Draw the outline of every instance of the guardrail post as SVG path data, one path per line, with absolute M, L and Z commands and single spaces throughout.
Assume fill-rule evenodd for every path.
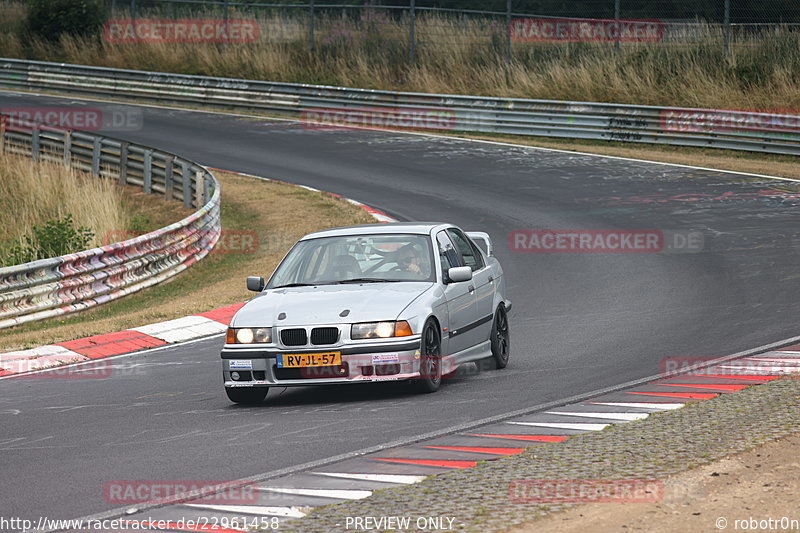
M 723 37 L 723 55 L 727 60 L 729 53 L 730 15 L 730 0 L 725 0 L 724 5 Z
M 211 192 L 211 181 L 208 176 L 209 175 L 204 175 L 203 182 L 203 195 L 204 193 L 203 204 L 209 201 L 212 195 Z
M 181 161 L 182 171 L 182 187 L 184 208 L 189 208 L 192 206 L 191 189 L 191 172 L 190 168 L 189 163 L 185 161 Z
M 152 160 L 153 150 L 146 150 L 144 153 L 144 159 L 143 164 L 144 168 L 143 177 L 143 191 L 146 193 L 152 193 Z
M 167 199 L 171 201 L 173 194 L 173 187 L 174 157 L 168 155 L 165 159 L 165 183 L 164 194 Z
M 309 50 L 313 51 L 315 38 L 314 39 L 315 25 L 315 9 L 314 0 L 309 0 L 309 6 L 310 10 L 309 15 Z
M 224 12 L 223 15 L 224 27 L 225 43 L 227 44 L 229 37 L 229 17 L 228 13 L 229 7 L 229 0 L 224 0 L 223 4 L 223 8 Z
M 507 0 L 506 9 L 506 26 L 505 61 L 507 83 L 510 75 L 511 55 L 511 36 L 512 30 L 511 26 L 512 16 L 512 0 Z
M 39 161 L 40 149 L 40 131 L 37 124 L 33 124 L 31 132 L 31 156 L 34 161 Z
M 203 172 L 198 170 L 195 174 L 195 207 L 200 208 L 203 204 Z
M 94 176 L 98 176 L 100 169 L 101 143 L 101 138 L 95 136 L 93 140 L 92 160 L 91 167 L 91 171 Z
M 119 185 L 126 185 L 127 183 L 128 160 L 129 148 L 129 143 L 123 141 L 120 146 L 119 173 Z
M 7 119 L 4 115 L 0 117 L 0 154 L 4 154 L 5 150 L 5 141 L 6 123 Z
M 68 168 L 71 166 L 72 150 L 72 131 L 67 129 L 64 133 L 64 143 L 63 158 L 64 166 Z
M 415 0 L 410 0 L 409 25 L 409 61 L 412 62 L 414 61 L 415 49 L 415 17 L 416 13 L 415 8 Z

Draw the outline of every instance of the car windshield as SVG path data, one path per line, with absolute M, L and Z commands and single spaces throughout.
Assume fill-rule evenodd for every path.
M 328 237 L 299 241 L 279 266 L 267 285 L 267 289 L 294 286 L 347 283 L 378 283 L 408 281 L 435 281 L 435 272 L 432 267 L 433 259 L 429 236 L 413 234 L 367 234 Z

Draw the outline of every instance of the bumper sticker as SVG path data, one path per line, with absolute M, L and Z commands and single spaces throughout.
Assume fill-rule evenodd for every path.
M 399 363 L 399 353 L 383 353 L 379 354 L 372 354 L 372 363 L 374 364 L 395 363 Z
M 229 368 L 232 370 L 252 370 L 252 360 L 229 360 Z

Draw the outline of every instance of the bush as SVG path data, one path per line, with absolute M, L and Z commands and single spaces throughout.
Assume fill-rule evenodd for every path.
M 68 34 L 78 36 L 91 36 L 99 34 L 106 17 L 105 8 L 102 0 L 30 0 L 29 8 L 25 26 L 27 33 L 49 41 L 57 42 L 62 34 Z
M 85 250 L 90 248 L 90 243 L 95 234 L 89 228 L 83 227 L 76 228 L 71 214 L 60 220 L 48 220 L 44 226 L 33 226 L 33 236 L 26 236 L 14 242 L 10 249 L 4 262 L 7 266 L 21 264 L 37 260 L 60 256 Z

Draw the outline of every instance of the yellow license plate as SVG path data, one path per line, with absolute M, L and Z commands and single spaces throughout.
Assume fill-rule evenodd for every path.
M 284 354 L 279 354 L 277 358 L 277 366 L 280 368 L 301 368 L 306 367 L 335 366 L 341 364 L 341 352 L 327 352 L 325 353 Z

